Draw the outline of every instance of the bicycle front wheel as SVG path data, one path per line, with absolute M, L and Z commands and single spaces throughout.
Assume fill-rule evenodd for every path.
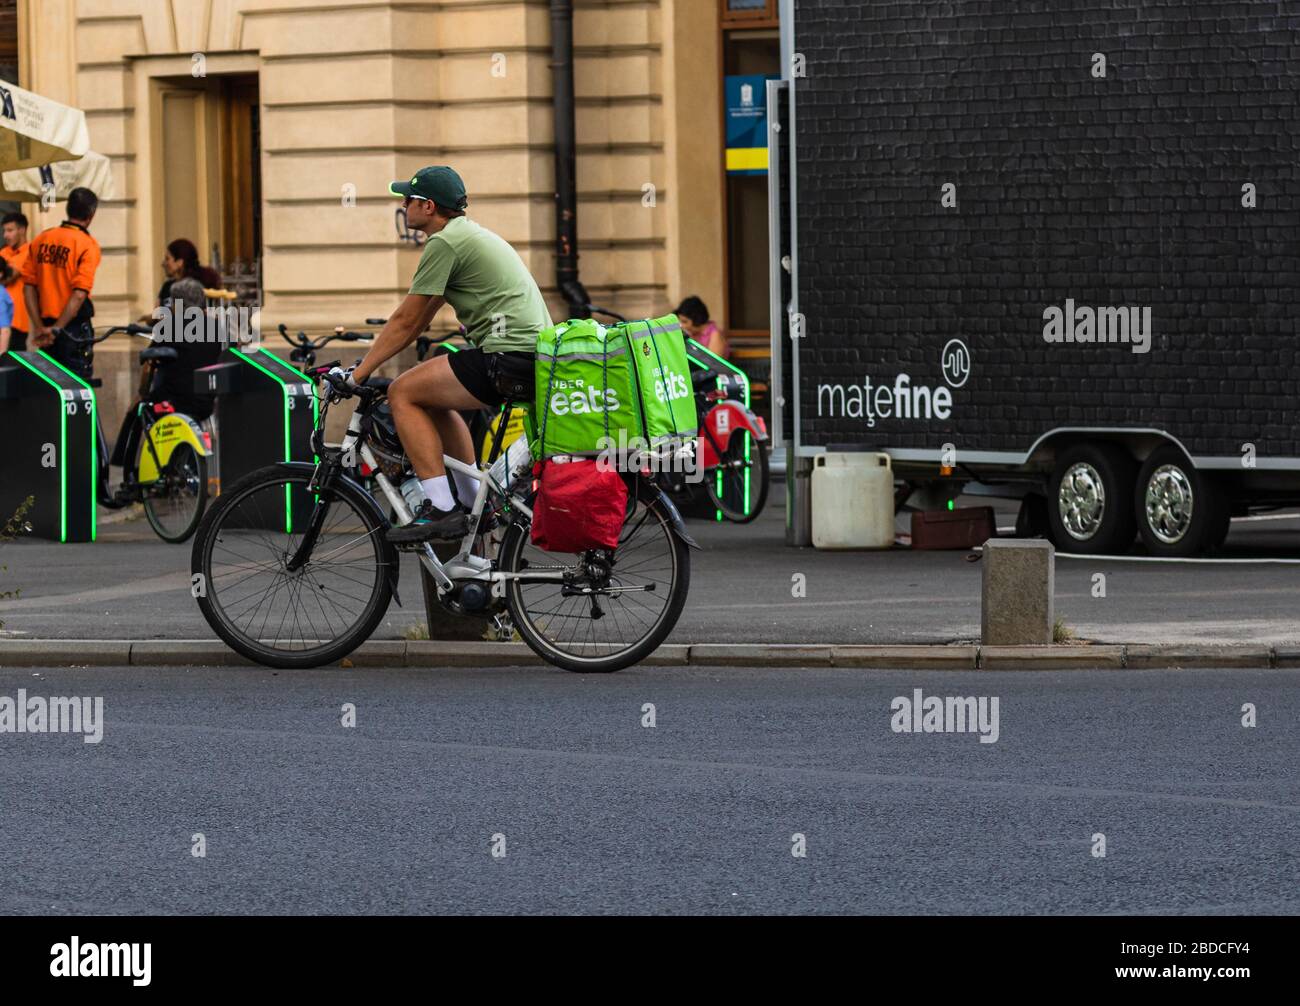
M 637 499 L 622 531 L 617 549 L 608 558 L 591 552 L 574 555 L 546 552 L 531 544 L 529 527 L 517 523 L 508 528 L 499 553 L 499 567 L 503 572 L 523 574 L 507 581 L 506 596 L 514 625 L 530 648 L 548 662 L 574 672 L 611 672 L 632 665 L 650 655 L 670 633 L 682 612 L 689 590 L 690 568 L 688 548 L 673 530 L 666 508 L 657 496 L 651 500 Z
M 728 520 L 738 523 L 747 523 L 755 519 L 763 509 L 767 499 L 770 477 L 766 443 L 756 440 L 747 431 L 738 431 L 731 436 L 727 450 L 722 454 L 718 468 L 705 472 L 704 486 L 712 503 Z
M 180 443 L 175 446 L 157 482 L 143 489 L 143 507 L 148 520 L 155 533 L 166 542 L 182 543 L 193 534 L 203 515 L 207 497 L 207 460 L 188 443 Z
M 388 609 L 399 556 L 384 538 L 387 525 L 362 490 L 344 481 L 308 493 L 309 471 L 276 464 L 249 474 L 220 496 L 199 527 L 192 553 L 193 584 L 201 611 L 213 630 L 234 650 L 255 661 L 275 668 L 306 668 L 333 662 L 345 657 L 370 636 Z

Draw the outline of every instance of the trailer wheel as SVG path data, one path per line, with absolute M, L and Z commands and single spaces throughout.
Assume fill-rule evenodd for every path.
M 1154 451 L 1141 468 L 1135 492 L 1135 513 L 1140 534 L 1151 555 L 1174 557 L 1187 557 L 1221 544 L 1226 536 L 1230 516 L 1226 498 L 1220 488 L 1207 473 L 1197 470 L 1176 446 L 1166 445 Z
M 1130 502 L 1135 480 L 1136 464 L 1126 452 L 1111 443 L 1079 444 L 1059 456 L 1049 487 L 1048 515 L 1053 543 L 1063 551 L 1086 554 L 1124 553 L 1128 550 L 1135 536 L 1135 520 Z

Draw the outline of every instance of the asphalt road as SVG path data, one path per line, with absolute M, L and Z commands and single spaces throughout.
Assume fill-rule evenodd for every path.
M 962 552 L 825 552 L 785 547 L 783 495 L 775 489 L 768 510 L 750 526 L 690 521 L 704 551 L 693 554 L 691 599 L 670 642 L 940 643 L 979 637 L 981 567 Z M 1234 523 L 1222 560 L 1184 563 L 1148 562 L 1139 553 L 1120 559 L 1057 558 L 1056 611 L 1081 638 L 1109 642 L 1294 644 L 1300 641 L 1300 516 Z M 28 539 L 0 547 L 0 590 L 19 589 L 19 598 L 0 602 L 3 631 L 31 638 L 214 638 L 190 595 L 189 547 L 163 544 L 142 521 L 107 526 L 95 544 L 67 545 Z M 396 638 L 425 619 L 415 560 L 404 559 L 401 594 L 405 607 L 392 605 L 375 638 Z M 806 596 L 792 597 L 796 573 L 805 578 Z M 1094 596 L 1096 573 L 1105 574 L 1105 597 Z M 999 513 L 999 525 L 1013 525 L 1014 511 Z
M 1300 913 L 1300 691 L 1294 671 L 976 673 L 654 668 L 595 678 L 545 669 L 272 672 L 260 669 L 0 670 L 0 695 L 102 696 L 106 731 L 97 746 L 68 735 L 0 734 L 0 913 Z M 890 702 L 916 688 L 928 695 L 998 698 L 999 740 L 983 745 L 975 734 L 893 733 Z M 340 726 L 341 708 L 355 703 L 356 728 Z M 1258 726 L 1240 725 L 1245 702 L 1256 705 Z M 645 702 L 655 704 L 656 726 L 642 727 Z M 806 857 L 791 855 L 796 833 L 806 837 Z M 195 834 L 204 835 L 206 856 L 191 855 Z M 504 836 L 504 858 L 490 854 L 494 835 Z M 1105 835 L 1106 856 L 1092 855 L 1098 833 Z

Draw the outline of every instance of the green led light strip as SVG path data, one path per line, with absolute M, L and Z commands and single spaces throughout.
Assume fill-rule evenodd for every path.
M 38 354 L 90 392 L 91 410 L 90 438 L 91 442 L 90 456 L 91 474 L 91 506 L 90 510 L 91 524 L 91 543 L 97 540 L 97 495 L 99 478 L 98 451 L 99 446 L 98 437 L 97 399 L 90 384 L 79 376 L 41 350 L 37 350 Z M 66 424 L 66 409 L 64 421 Z
M 275 360 L 295 375 L 301 378 L 303 383 L 314 388 L 315 381 L 292 365 L 268 350 L 262 348 L 261 352 Z M 314 426 L 319 423 L 319 402 L 314 392 L 311 396 Z M 319 462 L 319 456 L 315 459 Z
M 284 461 L 291 462 L 289 402 L 290 396 L 287 382 L 240 350 L 231 347 L 230 352 L 279 384 L 284 400 Z M 292 534 L 290 486 L 287 482 L 284 488 L 285 498 L 285 531 L 288 536 Z

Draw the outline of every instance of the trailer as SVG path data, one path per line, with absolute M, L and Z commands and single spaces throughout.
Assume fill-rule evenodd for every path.
M 783 79 L 769 85 L 774 441 L 788 451 L 791 543 L 806 544 L 808 465 L 822 450 L 861 449 L 887 451 L 915 506 L 931 506 L 961 490 L 1021 499 L 1020 532 L 1048 534 L 1059 549 L 1088 554 L 1124 553 L 1138 537 L 1152 555 L 1191 556 L 1222 544 L 1231 516 L 1300 504 L 1300 345 L 1296 335 L 1300 259 L 1300 7 L 1261 0 L 1116 0 L 1107 4 L 781 0 Z

